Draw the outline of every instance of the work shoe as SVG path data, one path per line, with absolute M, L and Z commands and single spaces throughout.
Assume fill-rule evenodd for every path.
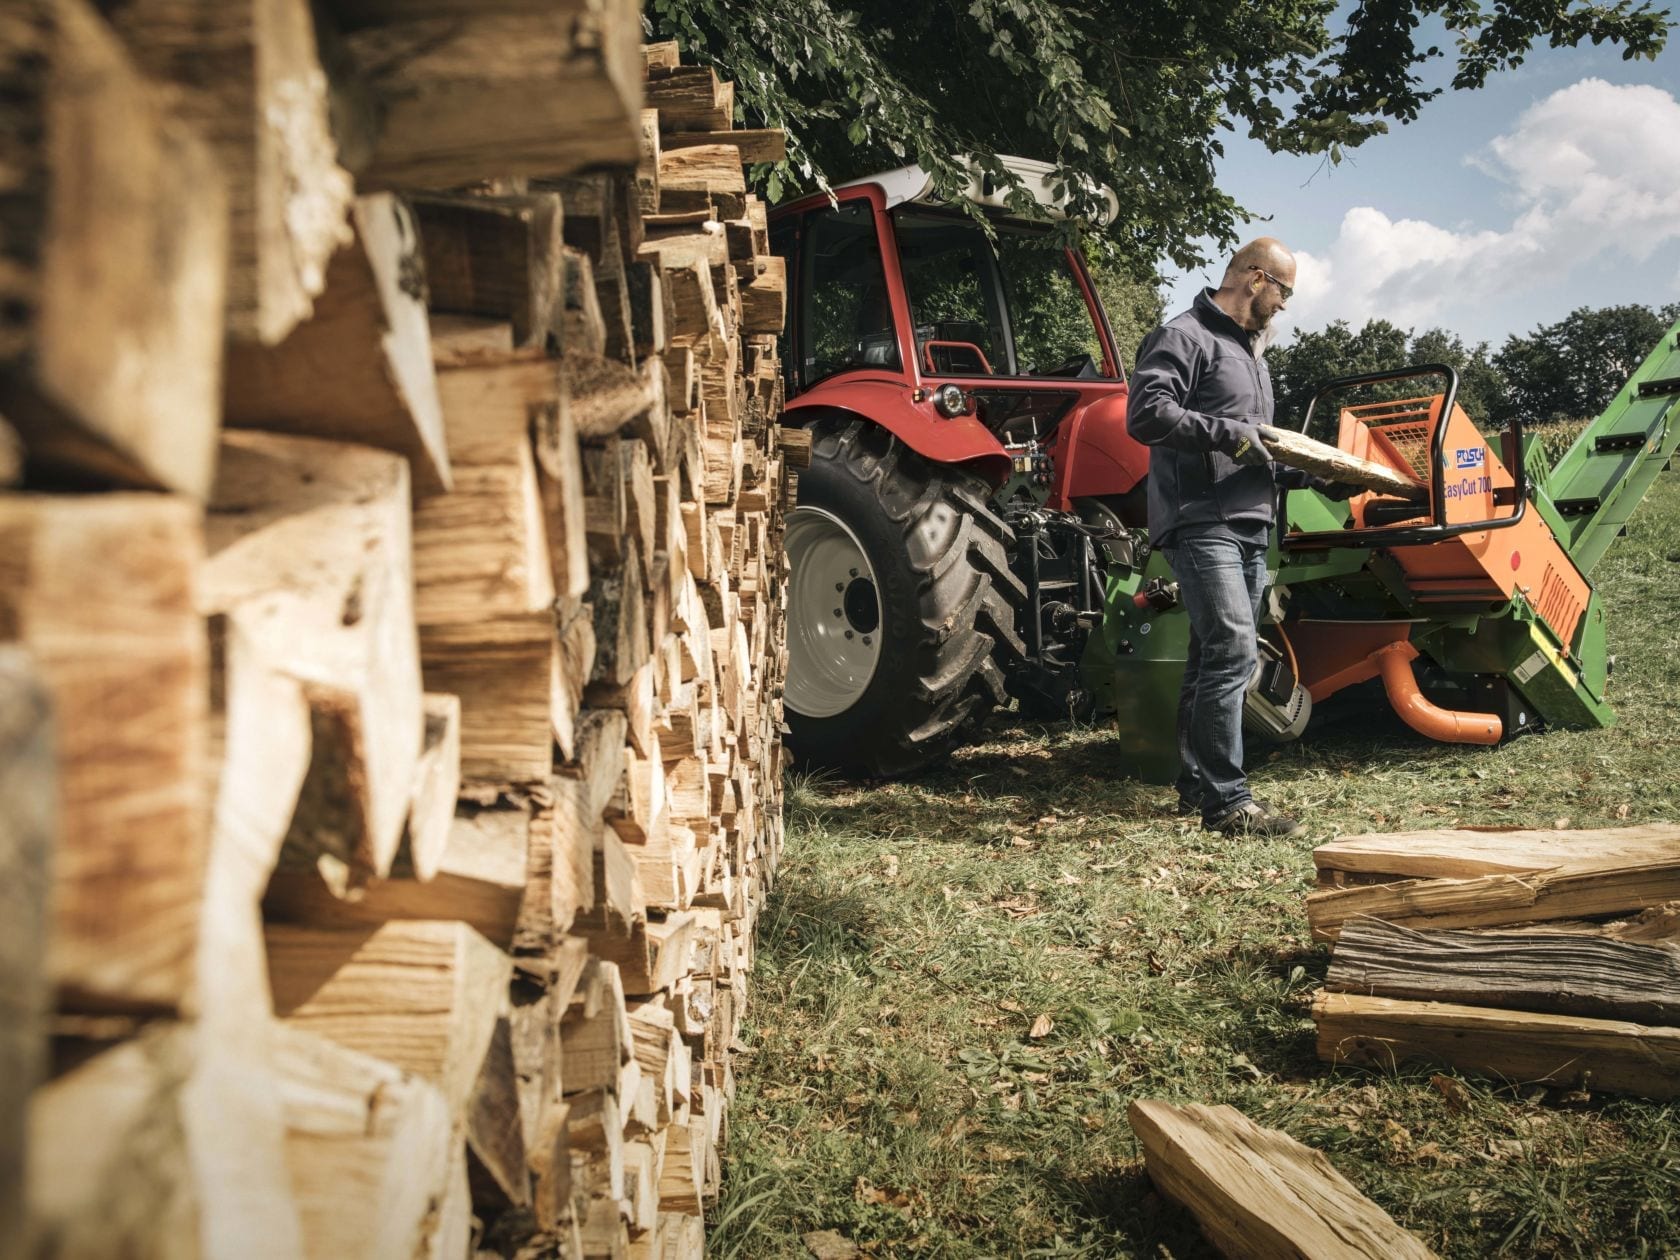
M 1180 816 L 1196 815 L 1201 813 L 1201 807 L 1199 802 L 1181 795 L 1177 799 L 1175 807 L 1175 813 Z
M 1294 819 L 1249 800 L 1240 804 L 1211 820 L 1204 820 L 1204 828 L 1227 835 L 1288 836 L 1299 833 L 1302 826 Z

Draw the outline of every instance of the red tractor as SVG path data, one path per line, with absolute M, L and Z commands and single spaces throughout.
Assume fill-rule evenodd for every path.
M 789 400 L 783 422 L 812 430 L 812 457 L 785 533 L 790 563 L 788 676 L 784 699 L 793 750 L 805 762 L 870 775 L 908 774 L 951 750 L 992 708 L 1015 696 L 1030 715 L 1088 716 L 1095 702 L 1079 676 L 1085 640 L 1102 619 L 1105 562 L 1130 545 L 1128 526 L 1143 525 L 1147 453 L 1125 430 L 1127 386 L 1111 330 L 1083 258 L 1050 242 L 1048 224 L 1008 212 L 1002 191 L 976 172 L 965 195 L 991 221 L 992 238 L 965 207 L 936 200 L 929 174 L 912 165 L 778 208 L 771 225 L 772 248 L 789 261 L 790 313 L 783 358 Z M 1050 216 L 1059 214 L 1047 164 L 1005 158 Z

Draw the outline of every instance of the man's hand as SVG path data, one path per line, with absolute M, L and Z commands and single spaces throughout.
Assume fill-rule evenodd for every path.
M 1265 466 L 1272 462 L 1271 454 L 1260 438 L 1257 425 L 1252 423 L 1241 423 L 1235 426 L 1235 438 L 1227 454 L 1240 466 Z

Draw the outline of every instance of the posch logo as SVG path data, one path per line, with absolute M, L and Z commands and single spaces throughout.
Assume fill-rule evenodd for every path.
M 1455 451 L 1455 465 L 1458 470 L 1485 468 L 1486 450 L 1483 446 L 1474 448 L 1460 448 Z

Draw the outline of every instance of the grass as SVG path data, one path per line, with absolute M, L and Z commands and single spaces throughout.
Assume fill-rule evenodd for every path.
M 1428 744 L 1373 708 L 1327 711 L 1304 741 L 1270 753 L 1252 772 L 1256 791 L 1307 820 L 1309 837 L 1285 842 L 1217 838 L 1173 816 L 1170 791 L 1123 779 L 1107 734 L 995 719 L 984 740 L 925 778 L 882 786 L 797 776 L 789 783 L 787 855 L 765 910 L 709 1251 L 725 1259 L 805 1256 L 804 1232 L 836 1229 L 866 1253 L 884 1256 L 1198 1256 L 1210 1254 L 1190 1220 L 1151 1191 L 1125 1113 L 1132 1097 L 1228 1103 L 1322 1151 L 1360 1188 L 1443 1256 L 1680 1256 L 1680 1106 L 1470 1080 L 1420 1067 L 1385 1073 L 1331 1068 L 1317 1060 L 1308 1008 L 1328 962 L 1304 922 L 1313 844 L 1337 834 L 1473 823 L 1596 826 L 1680 817 L 1680 475 L 1665 477 L 1594 575 L 1608 606 L 1618 726 L 1606 731 L 1552 731 L 1488 750 Z

